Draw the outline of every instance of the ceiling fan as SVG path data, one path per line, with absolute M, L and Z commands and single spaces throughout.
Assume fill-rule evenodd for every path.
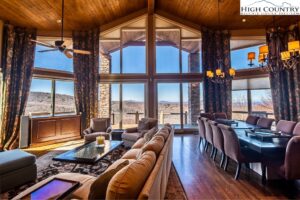
M 44 46 L 50 48 L 52 49 L 49 49 L 37 51 L 42 53 L 52 51 L 59 51 L 63 53 L 67 58 L 73 58 L 73 57 L 72 53 L 83 54 L 87 55 L 91 54 L 91 52 L 86 50 L 72 49 L 67 48 L 67 41 L 64 41 L 64 0 L 62 0 L 62 9 L 61 28 L 61 40 L 59 40 L 55 41 L 54 45 L 52 44 L 47 43 L 35 40 L 30 40 L 42 46 Z

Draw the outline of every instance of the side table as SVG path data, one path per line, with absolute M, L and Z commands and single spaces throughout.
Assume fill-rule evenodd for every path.
M 122 133 L 125 131 L 122 129 L 113 129 L 111 133 L 112 138 L 110 139 L 115 140 L 123 141 L 122 140 Z

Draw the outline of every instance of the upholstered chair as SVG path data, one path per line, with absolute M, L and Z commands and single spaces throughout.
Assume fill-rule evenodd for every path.
M 224 162 L 225 155 L 224 154 L 224 137 L 222 132 L 220 128 L 218 127 L 216 122 L 214 121 L 209 121 L 210 124 L 212 129 L 213 137 L 213 141 L 215 149 L 215 153 L 213 158 L 215 161 L 215 158 L 219 150 L 221 152 L 222 158 L 220 163 L 220 167 L 222 167 Z
M 298 122 L 295 126 L 293 131 L 293 135 L 296 136 L 300 136 L 300 122 Z
M 205 132 L 206 140 L 209 144 L 211 147 L 211 157 L 213 157 L 214 152 L 213 137 L 212 129 L 208 119 L 206 118 L 200 118 L 203 120 L 205 128 Z M 208 147 L 207 145 L 205 150 L 207 151 Z
M 246 120 L 246 123 L 249 124 L 253 125 L 257 125 L 257 123 L 259 119 L 259 117 L 257 116 L 249 115 Z
M 214 119 L 228 119 L 226 113 L 220 112 L 218 113 L 213 113 Z
M 213 114 L 209 113 L 200 113 L 200 117 L 202 117 L 206 118 L 210 120 L 214 120 L 214 118 Z
M 245 163 L 247 167 L 248 165 L 249 167 L 249 163 L 261 162 L 261 156 L 256 152 L 246 148 L 241 148 L 238 137 L 234 130 L 229 126 L 224 125 L 222 124 L 218 124 L 218 126 L 221 130 L 223 134 L 224 138 L 224 152 L 226 156 L 225 160 L 224 169 L 226 172 L 228 166 L 229 158 L 236 162 L 237 166 L 235 176 L 236 181 L 239 177 L 240 172 L 242 164 Z
M 154 127 L 157 127 L 158 125 L 158 120 L 154 118 L 143 118 L 138 122 L 138 126 L 136 127 L 125 129 L 125 130 L 122 135 L 122 139 L 126 147 L 130 147 L 140 138 L 144 136 L 144 134 Z
M 110 122 L 110 118 L 92 118 L 90 122 L 90 127 L 83 131 L 85 142 L 92 142 L 96 140 L 96 137 L 100 136 L 104 136 L 106 140 L 110 139 L 110 135 L 112 130 Z
M 293 121 L 281 120 L 277 123 L 276 127 L 276 131 L 279 131 L 283 133 L 292 135 L 293 133 L 294 128 L 296 124 L 297 123 Z
M 202 140 L 204 143 L 205 137 L 205 127 L 204 123 L 201 119 L 201 118 L 200 116 L 198 120 L 197 120 L 199 135 L 199 139 L 198 148 L 200 147 Z
M 257 123 L 257 125 L 259 128 L 266 129 L 271 129 L 272 124 L 274 121 L 274 119 L 264 118 L 260 118 Z

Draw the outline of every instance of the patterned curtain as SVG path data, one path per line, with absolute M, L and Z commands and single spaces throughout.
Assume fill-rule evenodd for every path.
M 82 117 L 82 128 L 84 129 L 88 127 L 90 123 L 91 118 L 97 117 L 98 111 L 98 84 L 97 80 L 99 72 L 99 29 L 87 31 L 73 31 L 73 49 L 87 50 L 91 52 L 91 55 L 74 54 L 73 63 L 74 67 L 75 87 L 75 100 L 77 113 L 81 113 Z
M 0 111 L 1 115 L 0 144 L 0 150 L 6 150 L 16 148 L 18 145 L 20 122 L 20 117 L 24 112 L 28 97 L 30 88 L 33 69 L 35 44 L 29 40 L 36 39 L 36 31 L 23 28 L 15 27 L 6 24 L 4 27 L 3 40 L 3 52 L 1 61 L 1 65 L 3 73 L 3 84 L 1 89 L 3 95 L 1 99 L 1 109 Z
M 205 75 L 207 70 L 215 70 L 218 65 L 217 60 L 221 60 L 223 63 L 224 70 L 228 70 L 231 66 L 230 55 L 230 35 L 228 31 L 215 31 L 204 28 L 202 30 L 202 50 L 203 74 Z M 231 95 L 232 81 L 221 84 L 213 83 L 204 75 L 204 83 L 203 87 L 204 91 L 204 106 L 205 112 L 225 112 L 230 119 L 231 117 L 232 108 Z
M 275 118 L 277 121 L 281 119 L 297 121 L 300 121 L 300 66 L 299 64 L 295 70 L 278 70 L 274 72 L 270 72 L 270 80 L 271 84 L 272 96 Z M 287 45 L 289 40 L 299 40 L 299 30 L 296 26 L 292 32 L 288 31 L 283 31 L 278 34 L 271 33 L 267 33 L 267 43 L 269 47 L 269 56 L 272 57 L 280 58 L 280 52 L 286 50 L 287 50 Z M 278 67 L 282 67 L 283 63 L 281 62 L 277 62 Z

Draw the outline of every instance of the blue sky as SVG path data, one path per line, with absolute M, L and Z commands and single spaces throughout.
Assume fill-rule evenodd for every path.
M 136 47 L 128 47 L 123 49 L 123 73 L 146 73 L 146 51 L 145 46 L 138 46 Z M 177 48 L 165 46 L 156 46 L 156 67 L 157 73 L 179 73 L 179 51 Z M 36 52 L 35 59 L 35 67 L 42 67 L 50 69 L 54 69 L 73 72 L 73 60 L 67 58 L 61 53 L 57 51 L 42 53 Z M 158 84 L 158 100 L 162 101 L 179 102 L 179 83 L 173 83 L 171 84 Z M 256 57 L 258 54 L 258 46 L 247 48 L 246 49 L 236 50 L 231 52 L 231 65 L 236 69 L 240 69 L 249 68 L 247 57 L 247 53 L 252 51 L 256 52 Z M 123 100 L 144 101 L 145 84 L 123 84 Z M 31 91 L 50 92 L 51 90 L 51 81 L 47 80 L 33 80 Z M 74 88 L 73 82 L 66 82 L 58 81 L 56 87 L 57 93 L 63 94 L 74 95 L 73 86 Z M 111 54 L 112 58 L 112 73 L 120 73 L 120 51 L 116 51 Z M 188 72 L 188 53 L 182 50 L 182 67 L 183 73 Z M 119 84 L 113 84 L 112 88 L 112 100 L 119 100 Z M 188 84 L 183 84 L 183 101 L 187 103 L 188 97 L 187 92 Z M 257 92 L 257 94 L 252 96 L 254 101 L 259 100 L 261 95 L 264 95 L 260 92 Z M 43 50 L 48 48 L 37 45 L 36 51 Z M 257 61 L 253 62 L 258 65 Z

